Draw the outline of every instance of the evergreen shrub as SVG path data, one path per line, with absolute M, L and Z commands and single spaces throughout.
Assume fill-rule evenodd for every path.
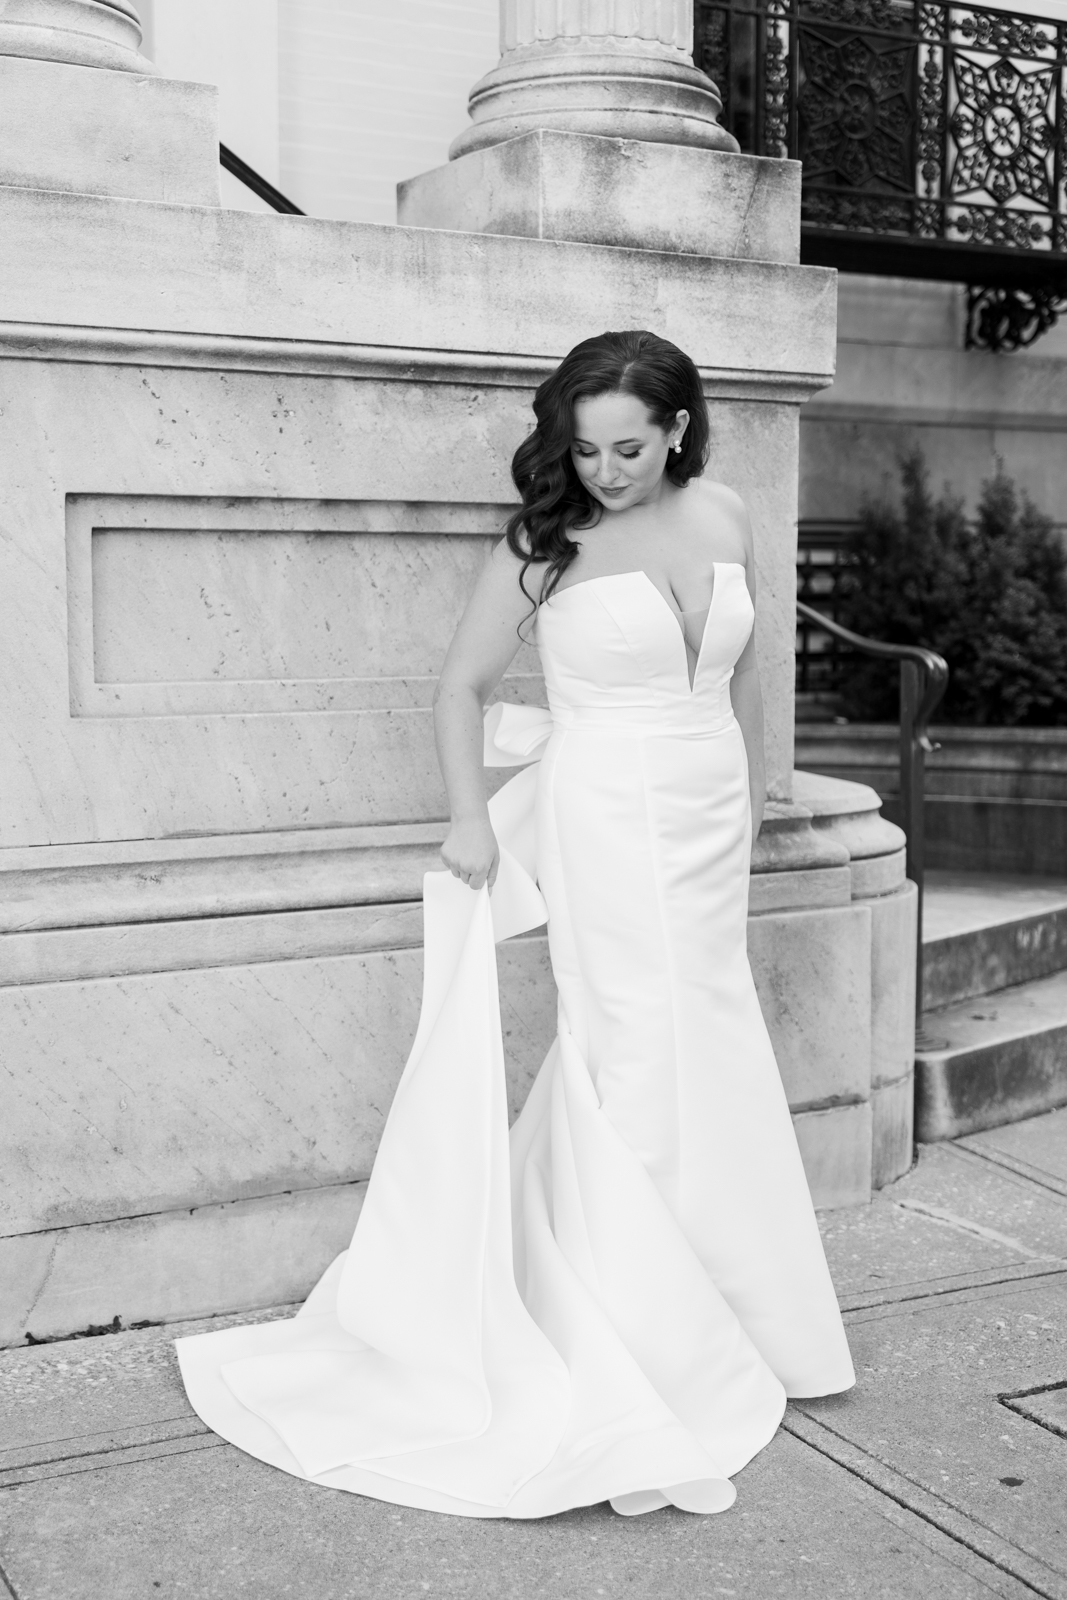
M 923 453 L 917 448 L 900 460 L 902 494 L 899 508 L 886 497 L 864 503 L 859 525 L 848 541 L 841 581 L 840 621 L 854 631 L 878 640 L 927 645 L 946 657 L 951 673 L 947 695 L 935 716 L 938 721 L 983 726 L 1067 726 L 1067 558 L 1051 522 L 1005 474 L 1002 467 L 983 485 L 976 516 L 970 520 L 948 487 L 935 499 Z M 841 697 L 841 712 L 851 720 L 894 721 L 898 713 L 898 672 L 896 666 L 862 657 L 847 669 Z

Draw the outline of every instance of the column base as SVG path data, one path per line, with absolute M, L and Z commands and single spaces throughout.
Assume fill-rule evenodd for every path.
M 800 164 L 675 144 L 539 129 L 462 156 L 398 185 L 398 221 L 401 225 L 591 243 L 697 255 L 795 263 L 799 260 Z

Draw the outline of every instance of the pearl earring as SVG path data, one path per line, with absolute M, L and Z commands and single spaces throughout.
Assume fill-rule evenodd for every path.
M 680 453 L 682 448 L 681 441 L 675 441 L 672 447 L 676 453 Z

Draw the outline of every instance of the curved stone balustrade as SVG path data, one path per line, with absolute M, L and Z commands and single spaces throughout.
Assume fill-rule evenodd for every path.
M 869 786 L 852 781 L 798 770 L 793 775 L 793 799 L 812 813 L 812 827 L 817 834 L 846 847 L 850 857 L 854 897 L 870 897 L 890 892 L 905 882 L 904 855 L 906 841 L 903 830 L 882 816 L 880 796 Z
M 501 0 L 501 62 L 472 89 L 469 102 L 472 124 L 452 143 L 450 159 L 541 129 L 730 151 L 739 149 L 733 137 L 717 124 L 722 104 L 713 82 L 692 62 L 692 0 Z
M 0 11 L 0 56 L 14 56 L 83 66 L 154 75 L 154 65 L 138 51 L 143 34 L 138 13 L 128 0 L 6 0 Z

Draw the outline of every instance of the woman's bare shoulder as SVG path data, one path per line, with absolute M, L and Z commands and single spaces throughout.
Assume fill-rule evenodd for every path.
M 750 521 L 744 501 L 734 489 L 723 483 L 702 477 L 691 481 L 686 490 L 695 490 L 694 505 L 699 511 L 710 542 L 715 546 L 717 560 L 736 560 L 747 566 L 752 555 L 752 538 Z

